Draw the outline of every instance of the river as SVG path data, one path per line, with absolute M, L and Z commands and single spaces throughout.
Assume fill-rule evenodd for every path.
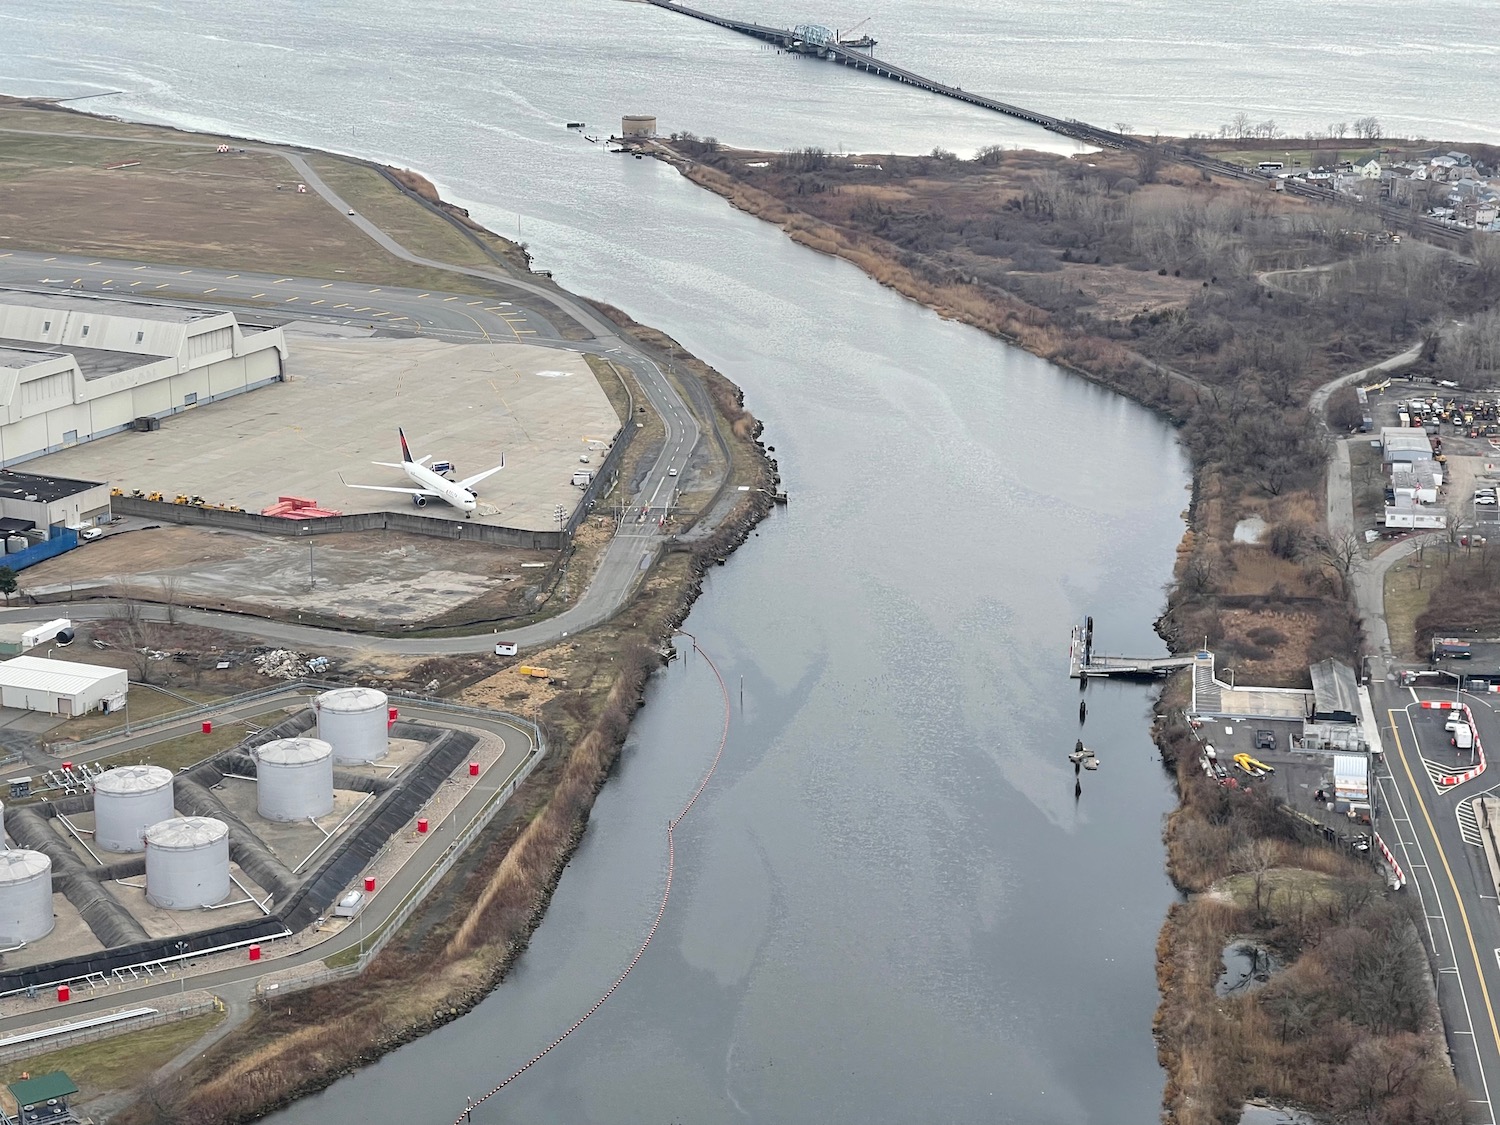
M 0 13 L 0 90 L 65 94 L 120 88 L 84 108 L 350 151 L 419 168 L 501 233 L 520 236 L 560 282 L 665 330 L 744 387 L 781 461 L 791 499 L 709 583 L 687 626 L 722 666 L 736 709 L 724 766 L 677 837 L 677 883 L 660 935 L 625 986 L 581 1031 L 475 1116 L 479 1122 L 1155 1122 L 1163 1083 L 1152 1043 L 1155 938 L 1173 893 L 1162 873 L 1161 820 L 1174 798 L 1147 736 L 1147 692 L 1095 685 L 1085 734 L 1104 760 L 1078 800 L 1065 754 L 1077 735 L 1077 688 L 1063 676 L 1069 624 L 1092 611 L 1104 648 L 1148 651 L 1187 501 L 1187 467 L 1168 427 L 1141 409 L 878 287 L 849 265 L 815 255 L 653 162 L 611 157 L 561 125 L 578 118 L 607 133 L 621 112 L 657 112 L 664 127 L 778 148 L 811 144 L 882 152 L 1062 141 L 953 103 L 801 59 L 638 4 L 577 0 L 562 16 L 544 0 L 387 4 L 265 2 L 204 10 L 132 0 L 11 0 Z M 1062 2 L 1041 12 L 950 0 L 871 0 L 884 53 L 969 87 L 1108 124 L 1210 130 L 1238 108 L 1295 125 L 1316 88 L 1318 120 L 1372 113 L 1419 130 L 1496 138 L 1472 108 L 1498 86 L 1496 32 L 1475 26 L 1479 5 L 1443 0 L 1423 10 L 1424 47 L 1410 10 L 1373 0 L 1324 8 L 1275 0 L 1264 20 L 1232 4 Z M 273 1118 L 280 1125 L 446 1122 L 580 1015 L 624 966 L 652 919 L 665 871 L 665 829 L 712 756 L 721 709 L 703 661 L 687 657 L 661 673 L 550 910 L 512 978 L 470 1015 Z M 780 23 L 810 17 L 786 0 L 730 7 Z M 1403 29 L 1388 51 L 1364 22 L 1373 11 Z M 1348 80 L 1293 81 L 1326 67 L 1348 68 Z M 1172 44 L 1148 61 L 1133 57 L 1144 40 Z

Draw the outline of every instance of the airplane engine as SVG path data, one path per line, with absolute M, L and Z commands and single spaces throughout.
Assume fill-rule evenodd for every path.
M 428 498 L 422 495 L 413 495 L 413 502 L 416 508 L 421 508 L 427 507 Z

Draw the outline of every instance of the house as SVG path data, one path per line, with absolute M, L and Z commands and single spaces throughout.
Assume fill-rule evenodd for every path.
M 1356 166 L 1355 171 L 1362 179 L 1376 180 L 1381 177 L 1382 169 L 1378 159 L 1372 157 L 1367 161 Z

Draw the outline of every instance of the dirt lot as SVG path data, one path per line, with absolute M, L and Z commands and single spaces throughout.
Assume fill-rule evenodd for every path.
M 461 606 L 507 615 L 519 612 L 549 580 L 552 555 L 420 536 L 380 532 L 326 536 L 311 540 L 259 536 L 223 530 L 181 526 L 168 526 L 109 536 L 21 573 L 22 592 L 37 595 L 83 590 L 132 593 L 145 599 L 256 610 L 288 611 L 393 624 L 419 623 L 442 617 Z M 522 567 L 526 562 L 546 562 L 548 568 Z

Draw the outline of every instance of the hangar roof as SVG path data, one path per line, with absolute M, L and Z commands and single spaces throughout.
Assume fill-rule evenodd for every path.
M 85 380 L 100 378 L 136 368 L 170 357 L 138 354 L 60 344 L 51 344 L 0 338 L 0 366 L 29 366 L 48 358 L 71 357 L 76 361 Z M 21 356 L 30 353 L 30 359 L 24 364 L 12 364 L 5 362 L 7 355 Z
M 125 676 L 125 670 L 121 669 L 27 656 L 18 656 L 0 663 L 0 684 L 11 687 L 49 691 L 61 694 L 76 694 L 100 683 Z
M 36 308 L 44 308 L 176 323 L 188 323 L 205 318 L 221 316 L 230 310 L 188 308 L 119 298 L 71 293 L 39 293 L 28 290 L 0 289 L 0 303 Z

